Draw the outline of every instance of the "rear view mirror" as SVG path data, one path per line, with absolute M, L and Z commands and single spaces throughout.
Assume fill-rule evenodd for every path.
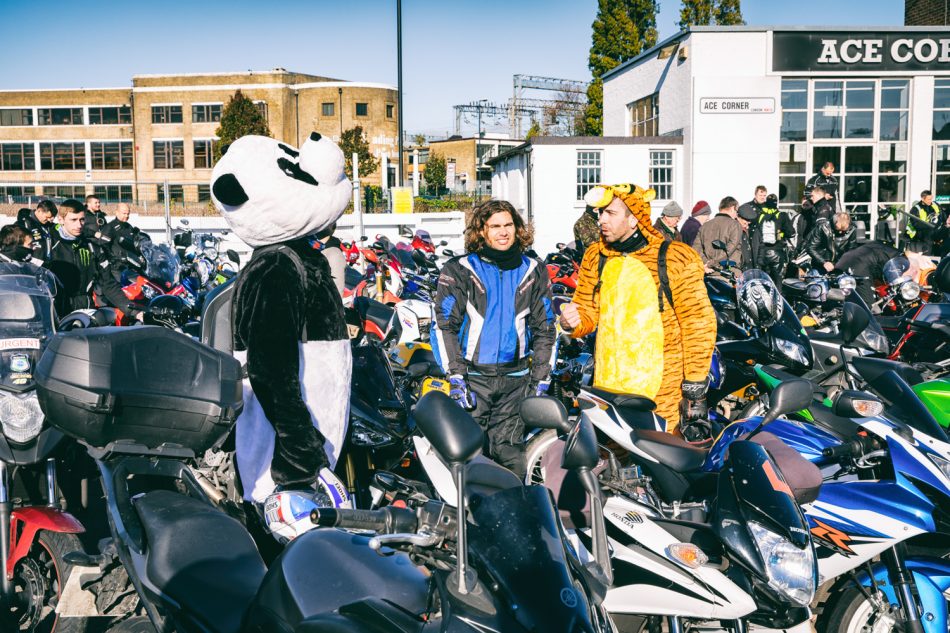
M 854 303 L 848 302 L 843 305 L 843 310 L 839 327 L 842 338 L 846 344 L 850 344 L 854 342 L 868 326 L 870 322 L 870 314 L 861 306 Z
M 459 464 L 469 461 L 481 452 L 484 440 L 484 433 L 470 414 L 461 409 L 457 402 L 442 392 L 432 391 L 421 398 L 415 408 L 414 417 L 418 427 L 443 459 L 450 464 Z
M 233 249 L 229 249 L 225 252 L 229 260 L 236 264 L 240 264 L 240 258 L 237 252 Z
M 446 257 L 452 258 L 456 256 L 453 250 L 445 249 L 443 251 L 443 255 Z
M 449 243 L 445 240 L 441 240 L 439 243 L 439 246 L 445 246 Z
M 556 244 L 556 249 L 559 251 L 563 250 L 566 246 L 566 244 L 562 242 L 560 242 Z
M 413 234 L 412 230 L 406 225 L 401 225 L 398 232 L 401 237 L 412 238 Z
M 559 400 L 546 396 L 532 396 L 523 400 L 520 406 L 520 416 L 527 428 L 554 429 L 560 434 L 569 433 L 572 429 L 566 408 Z
M 775 388 L 771 395 L 770 409 L 764 418 L 760 427 L 773 421 L 780 416 L 795 412 L 809 407 L 813 400 L 813 384 L 807 380 L 801 379 L 785 380 Z
M 363 235 L 359 237 L 359 241 L 362 242 L 368 241 L 369 238 L 365 235 Z
M 725 251 L 726 247 L 725 243 L 721 240 L 716 239 L 712 243 L 713 248 Z
M 591 423 L 586 419 L 582 417 L 570 432 L 567 438 L 562 463 L 562 467 L 567 470 L 577 470 L 582 469 L 589 470 L 595 468 L 599 462 L 599 451 L 595 432 Z

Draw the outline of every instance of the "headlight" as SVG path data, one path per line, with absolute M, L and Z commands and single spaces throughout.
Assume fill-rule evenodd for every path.
M 906 301 L 914 301 L 919 297 L 920 291 L 920 286 L 915 282 L 906 282 L 900 286 L 900 296 Z
M 42 429 L 44 415 L 39 405 L 35 391 L 24 394 L 0 396 L 0 423 L 3 433 L 10 441 L 22 444 L 28 442 L 36 437 Z
M 355 417 L 351 417 L 351 441 L 356 446 L 373 448 L 387 445 L 393 443 L 393 438 L 390 434 L 372 428 L 367 424 Z
M 217 259 L 218 255 L 217 249 L 212 247 L 204 248 L 204 255 L 211 260 Z
M 764 560 L 770 587 L 783 596 L 804 607 L 811 603 L 815 592 L 815 573 L 813 549 L 809 546 L 800 549 L 780 535 L 751 520 L 748 524 L 751 533 Z
M 824 293 L 824 286 L 820 283 L 814 283 L 806 285 L 806 295 L 809 299 L 814 300 L 822 300 Z
M 790 340 L 775 338 L 776 346 L 780 352 L 790 359 L 803 365 L 810 365 L 810 356 L 802 345 Z
M 928 454 L 929 458 L 933 463 L 943 474 L 946 478 L 950 479 L 950 461 L 944 458 L 934 454 Z
M 890 349 L 889 341 L 885 335 L 866 329 L 863 334 L 868 344 L 873 351 L 885 355 L 889 353 Z
M 853 276 L 844 274 L 837 277 L 837 284 L 840 289 L 845 290 L 854 290 L 856 287 L 856 280 Z

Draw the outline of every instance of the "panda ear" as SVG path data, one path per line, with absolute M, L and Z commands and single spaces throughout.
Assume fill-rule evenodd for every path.
M 216 198 L 223 203 L 232 206 L 237 206 L 247 202 L 249 198 L 235 175 L 230 173 L 226 173 L 215 180 L 212 187 L 213 192 Z

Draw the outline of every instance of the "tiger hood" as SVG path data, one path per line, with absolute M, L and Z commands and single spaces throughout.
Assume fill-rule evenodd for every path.
M 637 229 L 646 240 L 649 246 L 657 246 L 665 240 L 653 225 L 650 202 L 655 198 L 655 192 L 651 189 L 644 189 L 635 185 L 611 188 L 613 195 L 621 199 L 637 220 Z M 601 238 L 597 244 L 599 253 L 609 257 L 622 255 L 618 251 L 614 250 Z M 630 191 L 623 191 L 628 187 Z

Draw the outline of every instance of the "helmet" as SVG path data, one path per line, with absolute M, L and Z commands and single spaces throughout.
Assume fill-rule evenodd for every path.
M 766 329 L 773 325 L 781 318 L 783 309 L 783 302 L 780 294 L 771 279 L 761 270 L 752 269 L 745 272 L 739 278 L 736 288 L 738 306 L 741 313 L 748 323 L 754 326 Z
M 931 286 L 936 290 L 945 293 L 950 293 L 950 254 L 941 260 L 929 278 Z
M 148 325 L 157 325 L 173 329 L 181 328 L 188 321 L 189 311 L 183 299 L 174 295 L 160 295 L 150 300 L 146 309 L 143 322 Z

